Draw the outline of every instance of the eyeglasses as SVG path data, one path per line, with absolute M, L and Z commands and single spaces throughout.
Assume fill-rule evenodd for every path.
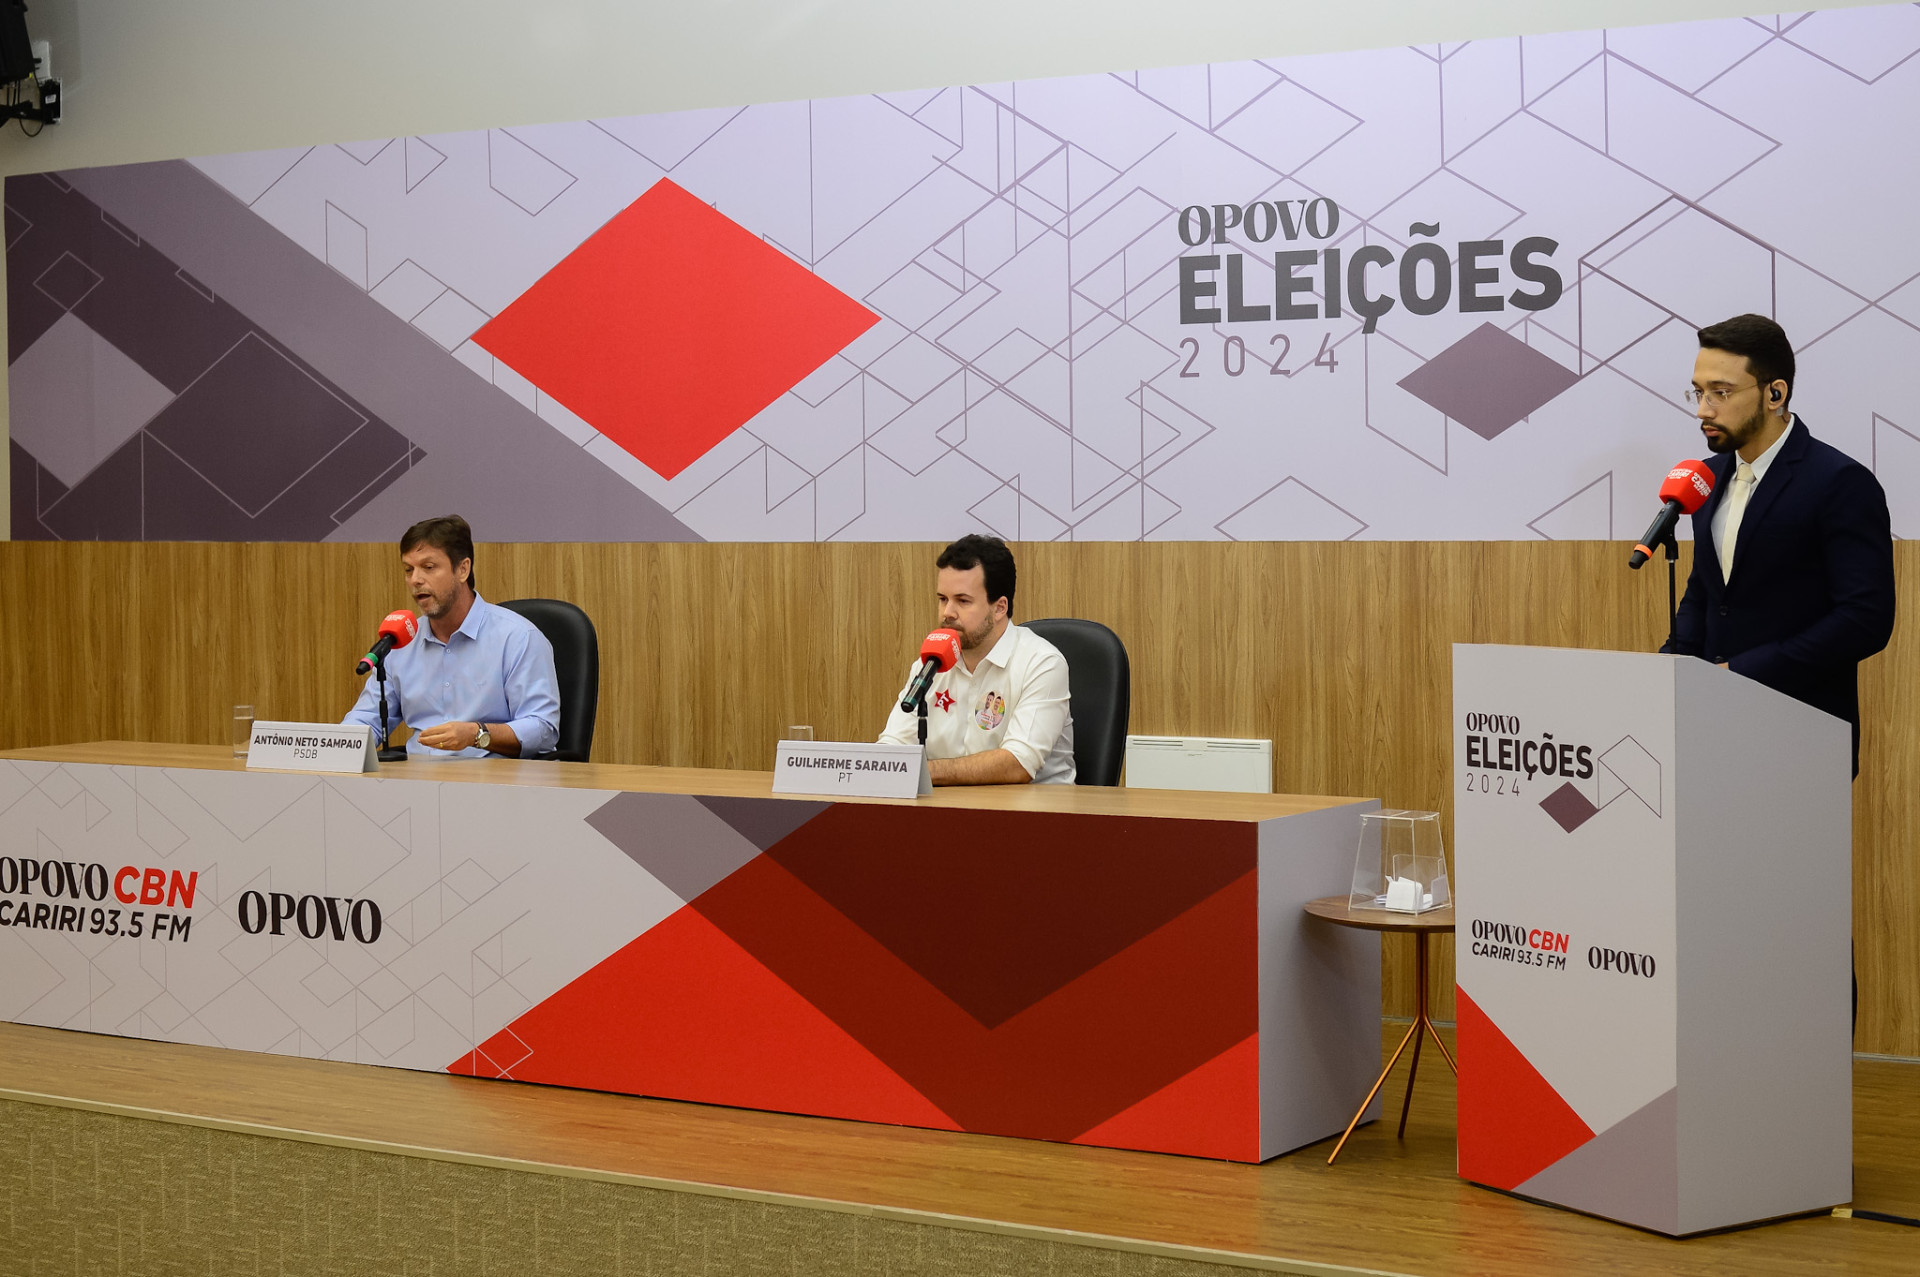
M 1734 395 L 1759 386 L 1757 381 L 1746 386 L 1734 388 L 1713 387 L 1706 389 L 1691 387 L 1683 393 L 1683 399 L 1690 405 L 1697 407 L 1704 401 L 1718 408 L 1727 405 Z

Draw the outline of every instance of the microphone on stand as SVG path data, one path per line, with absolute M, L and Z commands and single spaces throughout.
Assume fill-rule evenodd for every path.
M 388 614 L 380 624 L 374 644 L 357 665 L 356 672 L 364 674 L 371 670 L 376 672 L 379 685 L 379 709 L 380 747 L 377 756 L 379 762 L 397 762 L 406 760 L 405 749 L 393 747 L 390 740 L 387 682 L 384 660 L 392 650 L 408 645 L 417 636 L 417 620 L 411 612 L 398 609 Z
M 960 635 L 957 630 L 943 628 L 932 631 L 923 642 L 920 652 L 922 664 L 899 704 L 904 712 L 912 712 L 923 703 L 932 681 L 938 674 L 951 669 L 960 658 Z
M 376 640 L 366 655 L 361 658 L 356 667 L 356 674 L 364 675 L 380 664 L 391 651 L 408 645 L 417 636 L 417 622 L 413 612 L 397 610 L 385 616 L 379 627 Z
M 1654 555 L 1652 550 L 1672 535 L 1679 516 L 1696 513 L 1710 497 L 1714 486 L 1714 476 L 1710 469 L 1701 461 L 1689 460 L 1678 464 L 1669 472 L 1659 491 L 1663 506 L 1629 557 L 1629 568 L 1637 570 Z

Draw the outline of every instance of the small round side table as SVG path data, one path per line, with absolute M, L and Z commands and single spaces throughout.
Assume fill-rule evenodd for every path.
M 1390 1058 L 1327 1160 L 1330 1165 L 1337 1157 L 1410 1042 L 1414 1047 L 1397 1136 L 1403 1139 L 1419 1060 L 1422 1028 L 1431 1035 L 1456 1077 L 1459 1069 L 1429 1015 L 1427 980 L 1429 967 L 1427 942 L 1429 934 L 1455 931 L 1455 908 L 1450 904 L 1418 914 L 1374 908 L 1350 908 L 1347 894 L 1316 899 L 1305 905 L 1305 913 L 1338 925 L 1395 934 L 1413 934 L 1416 946 L 1416 970 L 1417 1008 L 1414 1022 Z

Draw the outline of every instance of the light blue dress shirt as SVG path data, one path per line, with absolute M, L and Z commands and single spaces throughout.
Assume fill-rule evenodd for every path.
M 476 594 L 466 618 L 446 643 L 439 641 L 424 618 L 415 641 L 390 653 L 385 661 L 390 726 L 404 721 L 415 733 L 406 746 L 412 757 L 489 757 L 487 750 L 446 751 L 421 746 L 418 732 L 450 721 L 505 723 L 520 741 L 522 757 L 551 751 L 557 743 L 560 707 L 552 646 L 533 624 L 516 613 L 490 604 Z M 342 722 L 379 727 L 379 681 L 369 673 L 357 703 Z

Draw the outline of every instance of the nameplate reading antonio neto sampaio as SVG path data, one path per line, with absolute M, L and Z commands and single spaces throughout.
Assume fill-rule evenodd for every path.
M 377 771 L 375 729 L 369 726 L 254 721 L 246 765 L 249 770 L 262 769 L 354 774 Z

